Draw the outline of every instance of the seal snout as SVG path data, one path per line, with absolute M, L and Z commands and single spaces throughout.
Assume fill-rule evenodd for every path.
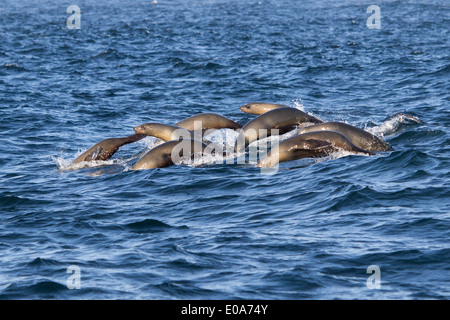
M 144 129 L 145 131 L 144 125 L 140 125 L 135 127 L 134 126 L 134 131 L 139 134 L 140 134 L 144 133 Z
M 241 111 L 246 112 L 250 109 L 250 106 L 247 104 L 240 107 L 240 109 Z

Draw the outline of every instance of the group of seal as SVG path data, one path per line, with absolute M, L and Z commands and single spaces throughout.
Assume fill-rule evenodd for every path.
M 76 164 L 85 161 L 103 161 L 107 160 L 113 156 L 121 146 L 138 141 L 148 136 L 152 136 L 167 141 L 151 150 L 138 161 L 132 168 L 133 170 L 157 168 L 169 166 L 173 164 L 171 157 L 172 150 L 180 143 L 180 139 L 189 140 L 192 144 L 191 150 L 196 151 L 200 149 L 203 151 L 207 145 L 201 141 L 202 137 L 194 132 L 196 123 L 200 123 L 203 130 L 212 130 L 228 128 L 236 130 L 242 127 L 239 123 L 233 121 L 223 116 L 213 113 L 202 113 L 185 119 L 173 125 L 169 125 L 158 123 L 146 123 L 134 128 L 135 134 L 126 137 L 118 138 L 109 138 L 99 142 L 75 159 L 72 163 Z M 189 157 L 193 155 L 184 155 L 184 157 Z
M 313 157 L 322 157 L 339 150 L 343 150 L 358 154 L 372 155 L 379 151 L 391 151 L 391 147 L 384 141 L 378 137 L 362 129 L 340 122 L 325 122 L 296 108 L 284 105 L 259 102 L 253 102 L 240 107 L 240 111 L 258 115 L 243 126 L 236 122 L 218 114 L 212 113 L 202 113 L 190 117 L 171 125 L 156 123 L 145 123 L 134 128 L 135 134 L 121 138 L 112 138 L 106 139 L 96 144 L 74 160 L 73 163 L 78 163 L 83 161 L 108 160 L 121 146 L 138 141 L 149 135 L 166 141 L 155 147 L 145 154 L 131 169 L 136 170 L 167 167 L 175 163 L 172 157 L 175 151 L 183 151 L 179 147 L 180 143 L 188 144 L 189 154 L 180 154 L 181 159 L 192 158 L 194 154 L 203 154 L 209 147 L 209 152 L 215 148 L 212 143 L 203 138 L 203 133 L 220 129 L 231 129 L 239 132 L 235 149 L 236 154 L 244 152 L 249 145 L 258 140 L 274 134 L 280 135 L 296 129 L 300 129 L 297 134 L 282 141 L 257 162 L 257 167 L 272 167 L 281 162 Z M 200 123 L 200 135 L 197 129 Z M 265 132 L 263 137 L 260 132 Z

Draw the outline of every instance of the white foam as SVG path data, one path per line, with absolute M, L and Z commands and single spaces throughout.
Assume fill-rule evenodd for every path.
M 148 151 L 165 142 L 164 140 L 149 136 L 143 139 L 138 141 L 139 144 L 143 145 L 143 149 L 146 151 Z
M 84 161 L 77 163 L 72 162 L 88 149 L 80 150 L 78 151 L 73 158 L 66 158 L 63 156 L 56 157 L 52 156 L 52 160 L 56 163 L 59 171 L 68 171 L 77 170 L 85 168 L 92 168 L 108 166 L 113 165 L 120 165 L 127 166 L 127 162 L 134 159 L 139 158 L 145 153 L 161 143 L 165 142 L 161 140 L 153 137 L 146 137 L 136 143 L 142 146 L 143 151 L 125 158 L 120 158 L 104 160 Z
M 221 154 L 204 154 L 202 155 L 196 155 L 192 158 L 194 159 L 184 160 L 174 164 L 179 165 L 186 165 L 192 167 L 196 167 L 204 165 L 223 164 L 227 162 L 227 159 L 233 159 L 235 158 L 234 154 L 229 156 L 224 156 Z
M 329 154 L 327 157 L 332 160 L 341 158 L 353 155 L 368 156 L 369 156 L 369 154 L 357 152 L 354 152 L 341 149 L 339 149 Z
M 218 129 L 220 130 L 215 130 L 212 132 L 204 136 L 205 139 L 210 141 L 217 145 L 221 145 L 225 147 L 223 148 L 233 149 L 238 136 L 239 136 L 239 132 L 231 129 Z
M 109 160 L 103 161 L 99 160 L 93 161 L 85 161 L 77 163 L 73 163 L 73 160 L 79 155 L 83 153 L 81 152 L 80 151 L 74 159 L 68 159 L 61 157 L 57 157 L 51 156 L 52 160 L 56 163 L 57 166 L 59 171 L 68 171 L 77 170 L 85 168 L 93 168 L 103 166 L 111 165 L 117 163 L 121 160 Z
M 292 107 L 299 109 L 301 111 L 306 112 L 304 108 L 304 105 L 301 103 L 302 99 L 298 98 L 294 99 L 293 98 L 293 103 Z
M 375 135 L 382 137 L 386 135 L 392 135 L 397 131 L 401 124 L 406 123 L 414 122 L 415 123 L 421 123 L 422 121 L 417 117 L 400 113 L 393 116 L 392 118 L 385 121 L 378 126 L 373 127 L 365 128 L 365 130 Z
M 302 99 L 298 98 L 294 99 L 293 98 L 293 103 L 292 107 L 297 109 L 308 114 L 309 115 L 323 121 L 322 119 L 313 113 L 311 112 L 306 111 L 304 106 L 302 103 Z M 307 125 L 311 125 L 315 123 L 310 123 L 312 124 L 303 124 L 303 126 Z
M 207 144 L 211 143 L 218 147 L 216 149 L 212 148 L 216 151 L 220 151 L 212 154 L 195 155 L 193 159 L 183 160 L 175 164 L 177 165 L 181 164 L 186 165 L 193 167 L 204 165 L 230 163 L 230 161 L 236 157 L 235 151 L 235 145 L 239 132 L 231 129 L 219 129 L 211 132 L 204 136 L 206 145 Z M 225 155 L 222 153 L 225 152 Z

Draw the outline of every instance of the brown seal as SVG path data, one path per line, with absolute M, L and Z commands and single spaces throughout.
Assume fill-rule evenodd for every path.
M 132 168 L 132 170 L 141 170 L 146 169 L 161 168 L 173 165 L 176 162 L 190 159 L 195 156 L 201 156 L 208 146 L 204 143 L 195 139 L 183 139 L 179 140 L 172 140 L 164 143 L 152 149 L 141 158 Z
M 136 134 L 128 137 L 120 138 L 109 138 L 99 142 L 72 162 L 76 163 L 84 161 L 103 160 L 107 160 L 122 146 L 129 143 L 135 142 L 143 138 L 147 135 L 151 135 L 162 139 L 166 141 L 171 140 L 169 137 L 175 129 L 173 125 L 171 129 L 169 125 L 161 125 L 158 127 L 161 131 L 159 132 L 155 129 L 152 134 Z M 179 129 L 183 128 L 191 131 L 195 129 L 194 124 L 199 121 L 203 130 L 228 128 L 233 129 L 240 129 L 242 126 L 238 123 L 220 115 L 212 113 L 202 113 L 185 119 L 174 125 Z M 178 131 L 183 137 L 187 136 Z M 196 135 L 195 138 L 199 138 Z
M 89 161 L 100 160 L 104 161 L 109 159 L 121 146 L 143 139 L 146 136 L 142 134 L 135 134 L 126 137 L 118 138 L 110 138 L 103 140 L 96 144 L 74 160 L 72 163 L 78 163 L 84 161 Z
M 196 129 L 194 126 L 196 122 L 201 122 L 201 128 L 206 130 L 207 129 L 223 129 L 227 128 L 236 130 L 242 127 L 239 123 L 233 121 L 223 116 L 213 113 L 202 113 L 190 117 L 176 123 L 175 126 L 181 127 L 192 131 Z
M 270 129 L 279 129 L 279 134 L 283 134 L 292 130 L 300 124 L 303 123 L 321 123 L 322 121 L 313 116 L 307 114 L 299 109 L 290 107 L 281 107 L 267 112 L 250 121 L 242 128 L 237 140 L 236 152 L 242 152 L 251 143 L 259 139 L 260 135 L 260 129 L 265 130 L 266 137 L 272 134 Z
M 137 134 L 142 134 L 155 137 L 164 140 L 164 141 L 177 140 L 181 138 L 186 138 L 191 137 L 189 138 L 201 140 L 203 138 L 192 131 L 178 126 L 174 126 L 157 123 L 146 123 L 133 128 Z
M 374 135 L 366 131 L 348 124 L 339 122 L 327 122 L 318 124 L 301 128 L 298 134 L 316 131 L 323 131 L 321 130 L 339 132 L 345 136 L 356 146 L 369 151 L 390 151 L 393 149 L 386 142 Z
M 274 109 L 286 107 L 288 107 L 288 106 L 280 104 L 276 104 L 260 102 L 252 102 L 247 104 L 240 107 L 240 110 L 243 112 L 258 115 L 265 113 Z
M 373 155 L 373 153 L 355 146 L 349 139 L 340 133 L 332 131 L 315 131 L 294 136 L 283 141 L 269 151 L 258 163 L 258 167 L 271 167 L 275 166 L 280 162 L 300 159 L 310 157 L 318 157 L 325 156 L 337 150 L 343 150 L 358 153 Z

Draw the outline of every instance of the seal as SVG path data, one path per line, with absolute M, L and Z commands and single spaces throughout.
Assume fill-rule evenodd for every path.
M 179 122 L 170 128 L 169 126 L 160 124 L 159 128 L 160 132 L 156 129 L 154 129 L 152 134 L 138 134 L 122 138 L 112 138 L 106 139 L 98 143 L 72 162 L 76 163 L 84 161 L 103 160 L 107 160 L 122 146 L 129 143 L 135 142 L 143 138 L 147 135 L 151 135 L 167 141 L 171 140 L 169 136 L 176 129 L 173 127 L 183 128 L 190 131 L 195 130 L 196 121 L 200 121 L 203 131 L 215 129 L 229 128 L 234 130 L 242 128 L 240 124 L 220 115 L 213 113 L 203 113 L 185 119 Z M 190 135 L 193 139 L 194 137 L 192 133 L 188 133 L 184 134 L 180 131 L 180 136 L 186 137 Z M 199 138 L 196 135 L 195 138 Z
M 143 139 L 146 136 L 142 134 L 134 134 L 129 136 L 120 138 L 109 138 L 101 141 L 96 144 L 74 160 L 72 163 L 78 163 L 84 161 L 89 161 L 100 160 L 104 161 L 109 159 L 121 146 Z
M 259 139 L 260 135 L 260 129 L 266 129 L 265 133 L 269 136 L 271 135 L 270 129 L 279 129 L 279 134 L 283 134 L 292 130 L 302 123 L 322 123 L 322 121 L 296 108 L 288 107 L 281 107 L 267 112 L 260 115 L 243 126 L 237 140 L 236 152 L 242 152 L 251 143 Z
M 133 128 L 137 134 L 141 134 L 151 136 L 164 140 L 164 141 L 177 140 L 181 138 L 190 138 L 200 140 L 202 140 L 202 137 L 187 129 L 178 126 L 174 126 L 157 123 L 146 123 Z
M 393 149 L 386 142 L 374 135 L 366 131 L 348 124 L 339 122 L 326 122 L 323 123 L 305 127 L 300 129 L 298 133 L 299 134 L 316 131 L 323 131 L 321 130 L 339 132 L 345 136 L 356 146 L 369 151 L 392 151 Z
M 332 131 L 314 131 L 294 136 L 283 141 L 269 151 L 257 164 L 258 167 L 271 167 L 275 166 L 280 162 L 300 159 L 310 157 L 318 157 L 325 156 L 337 150 L 342 150 L 370 155 L 373 155 L 373 153 L 355 146 L 347 137 L 340 133 Z
M 196 129 L 194 123 L 200 121 L 202 129 L 223 129 L 227 128 L 235 130 L 242 128 L 242 125 L 227 118 L 223 116 L 213 113 L 201 113 L 203 114 L 198 114 L 187 118 L 181 121 L 176 123 L 175 126 L 181 127 L 192 131 Z
M 286 107 L 288 107 L 288 106 L 280 104 L 276 104 L 260 102 L 252 102 L 240 107 L 240 110 L 243 112 L 258 115 L 265 113 L 274 109 Z
M 136 170 L 159 168 L 167 167 L 173 165 L 177 161 L 189 160 L 194 156 L 202 155 L 207 147 L 205 143 L 195 139 L 183 139 L 181 140 L 172 140 L 164 143 L 152 149 L 141 158 L 131 169 Z M 174 159 L 175 155 L 178 159 Z
M 181 127 L 174 126 L 157 123 L 148 123 L 135 127 L 134 129 L 137 134 L 143 134 L 149 136 L 153 136 L 157 138 L 161 139 L 165 141 L 185 139 L 195 139 L 207 143 L 210 148 L 215 150 L 215 152 L 219 152 L 222 150 L 223 154 L 223 147 L 214 143 L 209 140 L 204 138 L 203 134 L 205 133 L 208 134 L 210 130 L 216 130 L 214 129 L 210 129 L 195 131 L 191 131 Z
M 402 119 L 406 119 L 413 122 L 419 123 L 423 123 L 424 122 L 417 117 L 412 115 L 411 115 L 403 113 L 398 113 L 393 116 L 394 117 L 398 117 Z

